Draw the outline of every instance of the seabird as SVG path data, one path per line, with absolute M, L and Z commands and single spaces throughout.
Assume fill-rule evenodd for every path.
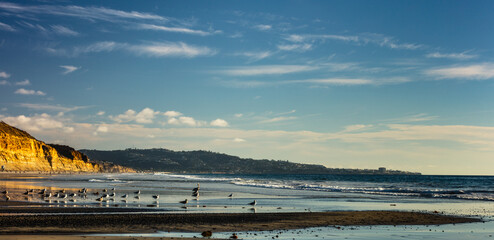
M 136 196 L 133 198 L 137 199 L 140 199 L 140 196 Z
M 252 202 L 248 204 L 254 206 L 257 204 L 257 201 L 255 200 Z
M 6 190 L 2 192 L 4 194 L 8 194 L 8 191 Z
M 227 197 L 232 198 L 233 198 L 233 193 L 232 193 Z
M 152 197 L 155 199 L 159 199 L 159 195 L 153 195 Z
M 48 198 L 52 197 L 52 193 L 49 193 L 44 196 Z
M 129 195 L 125 194 L 120 197 L 124 198 L 128 198 L 126 197 Z
M 103 189 L 102 192 L 107 192 L 108 190 L 107 189 Z
M 103 199 L 103 197 L 99 197 L 101 198 L 97 198 L 96 200 L 101 202 Z
M 6 201 L 9 201 L 10 199 L 10 198 L 7 194 L 6 196 Z
M 70 197 L 76 197 L 78 195 L 76 193 L 72 193 L 71 195 L 70 193 Z
M 104 198 L 109 198 L 109 195 L 108 194 L 104 194 L 103 197 Z
M 28 195 L 29 193 L 29 191 L 27 189 L 25 193 L 24 194 L 24 195 Z
M 198 182 L 197 184 L 197 188 L 195 188 L 191 191 L 195 192 L 198 192 L 200 188 L 200 184 Z
M 188 199 L 186 199 L 183 201 L 178 202 L 183 204 L 184 204 L 184 205 L 188 203 Z
M 142 192 L 139 190 L 135 192 L 134 193 L 134 194 L 138 194 L 138 195 Z
M 195 192 L 191 195 L 194 197 L 199 197 L 199 192 Z
M 109 196 L 111 197 L 115 197 L 115 193 L 111 193 Z

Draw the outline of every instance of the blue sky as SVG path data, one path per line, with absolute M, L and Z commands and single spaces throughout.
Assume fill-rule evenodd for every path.
M 109 149 L 164 147 L 175 150 L 210 150 L 245 157 L 275 159 L 320 164 L 330 167 L 375 168 L 383 166 L 432 174 L 491 174 L 494 167 L 494 47 L 494 3 L 489 1 L 140 1 L 1 1 L 0 9 L 0 119 L 28 131 L 34 136 L 45 141 L 70 145 L 76 148 Z

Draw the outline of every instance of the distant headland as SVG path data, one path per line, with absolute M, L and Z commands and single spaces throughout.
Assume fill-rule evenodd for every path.
M 421 175 L 421 173 L 395 170 L 389 170 L 383 167 L 376 169 L 328 168 L 322 165 L 296 163 L 280 160 L 256 160 L 249 158 L 242 158 L 225 154 L 208 151 L 174 151 L 162 148 L 144 149 L 133 149 L 129 148 L 124 150 L 112 150 L 108 151 L 83 149 L 79 150 L 94 160 L 109 162 L 142 171 L 172 172 L 177 173 L 202 174 L 208 173 L 229 174 L 365 174 L 369 175 L 373 174 L 386 175 Z

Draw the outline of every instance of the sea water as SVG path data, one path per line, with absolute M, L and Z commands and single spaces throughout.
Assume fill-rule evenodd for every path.
M 1 175 L 0 189 L 8 189 L 15 200 L 50 203 L 54 206 L 71 207 L 70 206 L 136 208 L 150 210 L 176 212 L 294 212 L 317 211 L 388 210 L 423 211 L 482 218 L 484 223 L 413 227 L 402 226 L 398 227 L 391 226 L 346 228 L 342 231 L 332 228 L 319 228 L 285 232 L 281 234 L 276 232 L 238 233 L 243 239 L 263 239 L 276 237 L 283 239 L 320 239 L 325 238 L 342 239 L 488 239 L 494 235 L 494 176 L 448 176 L 398 175 L 234 175 L 200 174 L 136 173 L 132 174 L 49 175 L 15 176 Z M 46 188 L 48 192 L 57 192 L 64 189 L 66 193 L 77 192 L 83 188 L 87 189 L 86 195 L 80 194 L 75 197 L 59 198 L 53 197 L 47 198 L 34 194 L 23 195 L 26 190 L 33 188 L 39 189 Z M 188 235 L 183 233 L 156 233 L 152 236 L 197 236 L 192 233 Z M 103 202 L 95 200 L 103 194 L 115 194 Z M 199 197 L 192 197 L 192 190 L 200 184 Z M 215 237 L 227 237 L 232 233 L 216 233 Z M 253 208 L 247 204 L 254 200 L 259 204 Z M 178 203 L 188 198 L 189 204 Z M 141 194 L 135 194 L 139 189 Z M 155 199 L 156 194 L 161 197 Z

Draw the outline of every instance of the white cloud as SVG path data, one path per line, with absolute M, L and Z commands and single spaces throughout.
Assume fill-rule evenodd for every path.
M 367 85 L 376 83 L 372 80 L 366 79 L 356 79 L 336 78 L 329 78 L 327 79 L 315 79 L 299 80 L 287 81 L 287 83 L 309 83 L 313 84 L 330 85 L 342 85 L 340 86 L 347 85 Z
M 17 30 L 16 29 L 9 25 L 4 23 L 0 22 L 0 30 L 9 31 L 13 32 Z
M 272 123 L 286 121 L 297 119 L 297 117 L 289 116 L 290 117 L 281 116 L 279 117 L 277 117 L 264 120 L 260 121 L 260 123 Z
M 168 19 L 155 14 L 142 12 L 132 11 L 129 12 L 101 7 L 84 7 L 72 5 L 61 6 L 57 5 L 22 5 L 3 2 L 5 3 L 0 3 L 0 9 L 16 14 L 23 13 L 39 14 L 63 16 L 80 18 L 86 20 L 98 20 L 112 22 L 117 22 L 123 19 L 144 20 L 155 20 L 164 21 Z
M 0 83 L 0 85 L 11 85 L 9 84 L 11 83 L 6 80 L 1 80 Z
M 270 57 L 272 54 L 272 52 L 268 51 L 262 51 L 260 52 L 246 52 L 236 53 L 235 55 L 239 56 L 243 56 L 247 57 L 252 61 L 256 61 L 261 60 L 265 58 Z
M 259 25 L 252 26 L 256 29 L 262 31 L 267 31 L 272 29 L 272 26 L 270 25 L 259 24 Z
M 201 56 L 211 56 L 216 54 L 216 51 L 207 47 L 189 45 L 182 42 L 158 42 L 147 44 L 135 45 L 124 43 L 119 43 L 111 41 L 103 41 L 85 46 L 81 46 L 70 49 L 66 49 L 46 48 L 45 50 L 49 53 L 57 55 L 72 57 L 76 57 L 83 54 L 106 52 L 111 52 L 117 50 L 127 51 L 141 56 L 160 57 L 184 57 L 191 58 Z M 73 68 L 75 67 L 71 66 L 69 67 Z
M 197 30 L 181 27 L 168 27 L 159 25 L 149 24 L 140 24 L 136 27 L 140 29 L 151 30 L 164 31 L 169 32 L 173 32 L 189 34 L 204 36 L 210 35 L 213 33 L 209 32 L 206 32 L 201 30 Z
M 299 65 L 265 65 L 263 66 L 259 66 L 239 67 L 235 67 L 225 70 L 219 71 L 219 72 L 227 75 L 240 76 L 244 76 L 267 75 L 277 75 L 294 73 L 312 71 L 320 68 L 315 66 Z
M 130 46 L 128 49 L 135 52 L 140 55 L 144 55 L 156 57 L 188 57 L 190 58 L 200 56 L 208 56 L 215 55 L 217 52 L 207 47 L 203 47 L 190 45 L 182 42 L 163 42 L 161 43 L 156 43 L 145 45 L 140 45 Z
M 197 126 L 197 123 L 195 119 L 191 117 L 186 117 L 182 116 L 184 117 L 179 117 L 180 124 L 181 123 L 185 125 L 192 126 Z
M 29 80 L 27 79 L 23 80 L 25 81 L 16 82 L 15 85 L 22 86 L 26 86 L 31 84 Z
M 343 132 L 353 132 L 366 130 L 373 127 L 373 125 L 355 124 L 357 125 L 352 125 L 346 126 Z
M 459 60 L 466 60 L 476 58 L 478 57 L 478 55 L 468 54 L 468 52 L 456 53 L 445 53 L 433 52 L 435 53 L 430 53 L 425 56 L 428 58 L 445 58 Z
M 289 44 L 279 45 L 277 46 L 279 50 L 286 51 L 291 51 L 304 52 L 309 50 L 312 48 L 312 44 L 309 44 L 306 43 L 302 44 Z
M 17 90 L 13 93 L 24 95 L 34 95 L 43 96 L 47 94 L 41 91 L 31 90 L 30 90 L 22 88 L 21 88 Z
M 239 143 L 244 142 L 247 140 L 240 138 L 235 138 L 234 137 L 233 142 Z
M 494 63 L 487 62 L 487 63 L 459 66 L 446 67 L 427 70 L 426 69 L 425 74 L 432 76 L 438 79 L 452 79 L 477 80 L 483 80 L 490 79 L 494 78 Z
M 381 34 L 369 33 L 363 33 L 365 34 L 353 35 L 345 35 L 323 34 L 313 34 L 297 35 L 295 34 L 287 36 L 285 39 L 289 41 L 298 43 L 308 41 L 321 40 L 334 40 L 346 42 L 352 42 L 357 44 L 364 45 L 371 43 L 383 47 L 387 47 L 393 49 L 398 49 L 413 50 L 418 49 L 423 47 L 423 45 L 411 43 L 401 43 L 392 37 L 386 36 Z
M 9 78 L 11 75 L 3 71 L 1 72 L 0 73 L 0 78 Z
M 236 114 L 233 115 L 237 118 L 239 118 L 243 117 L 243 114 L 242 113 L 238 113 Z
M 20 103 L 19 106 L 22 107 L 30 109 L 45 111 L 46 110 L 51 111 L 64 112 L 68 112 L 77 110 L 87 108 L 87 106 L 64 107 L 65 106 L 55 105 L 42 104 L 32 103 Z
M 51 27 L 53 31 L 54 32 L 59 35 L 68 36 L 78 36 L 79 34 L 79 33 L 66 27 L 59 25 L 52 25 Z
M 78 67 L 67 65 L 61 65 L 60 67 L 66 70 L 61 74 L 65 74 L 63 75 L 71 73 L 81 68 L 79 67 Z
M 219 119 L 218 117 L 218 119 L 211 121 L 210 125 L 212 126 L 219 127 L 227 127 L 229 126 L 228 122 L 222 119 Z
M 40 131 L 48 129 L 63 129 L 65 128 L 64 124 L 60 121 L 45 113 L 41 114 L 37 114 L 31 117 L 26 116 L 24 115 L 20 115 L 16 117 L 6 117 L 2 120 L 9 124 L 17 127 L 23 130 L 30 131 Z
M 97 113 L 98 116 L 102 116 L 106 113 L 104 111 L 100 111 Z
M 117 117 L 110 116 L 111 119 L 119 123 L 126 122 L 134 121 L 138 123 L 153 123 L 153 121 L 156 115 L 160 114 L 160 112 L 158 111 L 154 111 L 153 109 L 149 108 L 145 108 L 138 113 L 135 111 L 131 109 L 127 110 L 125 113 L 115 116 Z
M 103 125 L 101 125 L 96 129 L 96 133 L 97 132 L 107 133 L 108 131 L 108 127 Z
M 171 118 L 176 117 L 183 115 L 182 113 L 175 111 L 165 111 L 167 112 L 163 113 L 163 115 Z

